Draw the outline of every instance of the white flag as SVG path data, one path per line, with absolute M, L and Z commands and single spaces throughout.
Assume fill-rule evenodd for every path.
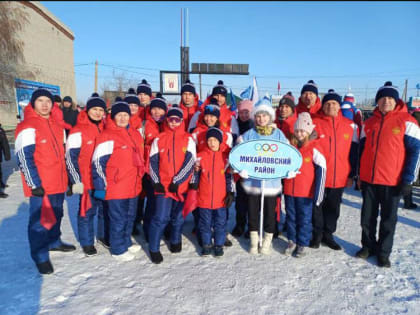
M 259 98 L 257 85 L 256 78 L 254 75 L 253 80 L 253 87 L 252 100 L 251 98 L 253 105 L 254 105 L 258 102 Z

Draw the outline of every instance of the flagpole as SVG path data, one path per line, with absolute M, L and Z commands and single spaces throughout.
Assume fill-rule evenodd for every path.
M 264 208 L 264 191 L 265 181 L 264 178 L 261 182 L 261 197 L 260 216 L 260 230 L 259 243 L 260 249 L 262 246 L 263 234 L 263 230 Z

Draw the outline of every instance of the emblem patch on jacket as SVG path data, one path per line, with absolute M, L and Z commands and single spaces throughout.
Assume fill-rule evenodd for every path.
M 401 131 L 402 130 L 398 127 L 395 127 L 392 129 L 392 133 L 395 135 L 399 134 Z

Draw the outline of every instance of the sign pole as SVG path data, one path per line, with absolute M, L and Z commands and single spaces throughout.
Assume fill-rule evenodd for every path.
M 261 197 L 260 216 L 260 231 L 259 242 L 259 246 L 262 247 L 263 233 L 263 228 L 264 210 L 264 191 L 265 181 L 264 178 L 261 182 Z

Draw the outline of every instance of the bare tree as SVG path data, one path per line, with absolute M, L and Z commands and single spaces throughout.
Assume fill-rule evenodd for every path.
M 19 38 L 19 34 L 28 22 L 28 13 L 23 10 L 20 6 L 8 1 L 6 2 L 0 2 L 0 91 L 3 96 L 8 99 L 12 99 L 13 95 L 13 89 L 14 83 L 13 78 L 18 77 L 32 78 L 34 73 L 24 68 L 25 60 L 23 51 L 24 47 L 24 42 Z

